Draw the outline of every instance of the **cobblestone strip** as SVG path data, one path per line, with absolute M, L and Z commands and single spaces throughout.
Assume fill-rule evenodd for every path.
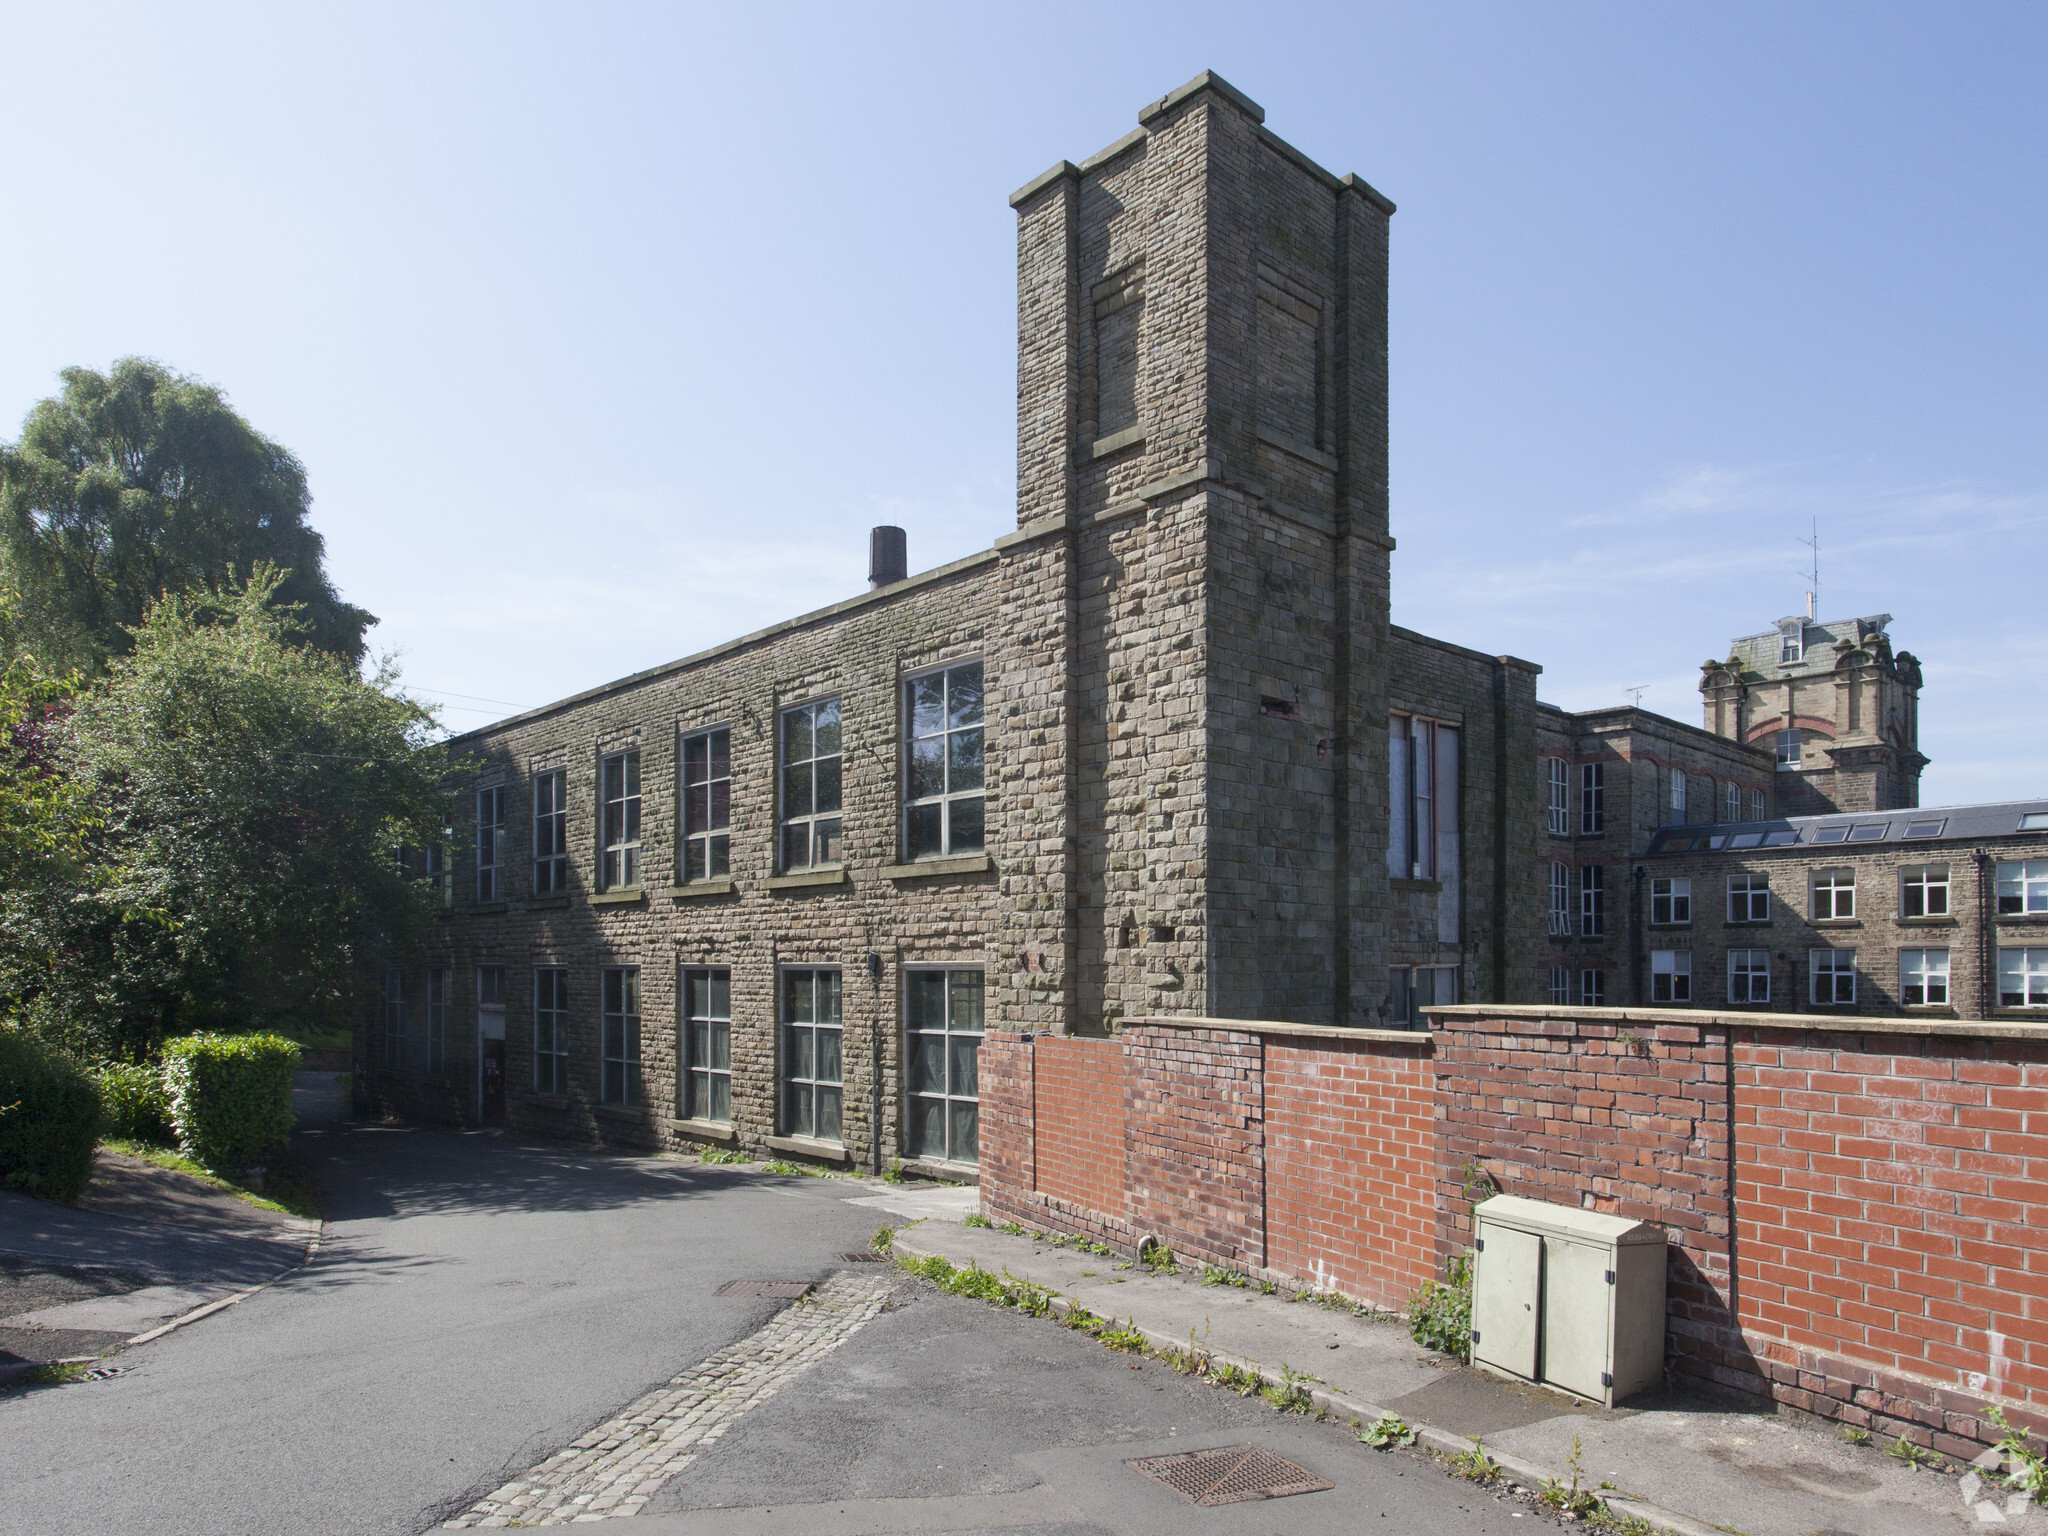
M 892 1288 L 885 1277 L 841 1275 L 829 1280 L 809 1298 L 787 1307 L 759 1331 L 640 1398 L 616 1415 L 445 1524 L 444 1529 L 526 1527 L 588 1522 L 637 1514 L 655 1491 L 748 1412 L 850 1337 L 883 1309 Z

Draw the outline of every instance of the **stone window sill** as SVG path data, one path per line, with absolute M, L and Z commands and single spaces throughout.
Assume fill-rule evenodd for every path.
M 514 1102 L 529 1107 L 552 1111 L 567 1111 L 571 1106 L 571 1101 L 566 1096 L 554 1095 L 529 1094 L 515 1098 Z
M 524 906 L 526 911 L 566 909 L 570 906 L 570 895 L 566 892 L 535 895 L 526 899 Z
M 1689 932 L 1692 926 L 1690 920 L 1682 922 L 1660 923 L 1653 922 L 1647 925 L 1648 929 L 1654 934 L 1673 934 Z
M 1811 927 L 1818 929 L 1857 929 L 1863 927 L 1863 920 L 1856 918 L 1843 918 L 1821 919 L 1815 918 L 1809 920 Z
M 1334 473 L 1338 468 L 1338 460 L 1333 456 L 1312 445 L 1299 440 L 1261 423 L 1256 429 L 1259 440 L 1285 453 Z
M 773 1150 L 798 1156 L 844 1164 L 850 1162 L 850 1153 L 844 1145 L 803 1137 L 770 1135 L 765 1139 L 767 1145 Z
M 600 1118 L 621 1123 L 644 1123 L 648 1118 L 648 1111 L 643 1107 L 631 1107 L 614 1104 L 600 1104 L 593 1107 L 593 1113 Z
M 1960 1018 L 1960 1012 L 1952 1005 L 1902 1005 L 1901 1012 L 1908 1017 Z
M 1090 460 L 1097 460 L 1132 447 L 1142 446 L 1146 438 L 1146 429 L 1142 426 L 1135 426 L 1094 440 L 1089 447 Z
M 677 902 L 729 895 L 734 894 L 736 887 L 731 877 L 714 877 L 665 888 L 662 894 Z
M 1772 926 L 1773 919 L 1734 919 L 1724 920 L 1723 926 L 1727 928 L 1738 928 L 1755 930 L 1764 929 Z
M 1894 919 L 1902 925 L 1912 927 L 1959 927 L 1959 920 L 1954 915 L 1935 915 L 1933 916 L 1904 916 Z
M 646 899 L 646 892 L 640 888 L 624 888 L 620 889 L 593 893 L 588 899 L 592 906 L 622 906 L 642 904 Z
M 1441 892 L 1441 882 L 1433 879 L 1421 879 L 1398 877 L 1390 877 L 1390 886 L 1392 890 L 1432 894 Z
M 880 872 L 884 878 L 894 881 L 924 878 L 953 877 L 986 873 L 994 869 L 993 858 L 985 853 L 923 860 L 884 866 Z
M 783 875 L 770 878 L 765 883 L 765 888 L 771 891 L 782 891 L 815 888 L 842 886 L 850 882 L 847 868 L 841 866 L 835 868 Z
M 2031 926 L 2048 925 L 2048 914 L 1999 914 L 1993 920 L 2000 925 Z
M 481 902 L 473 903 L 468 910 L 471 915 L 484 915 L 501 914 L 508 911 L 508 902 L 501 900 Z
M 671 1118 L 668 1122 L 669 1129 L 679 1135 L 695 1140 L 730 1145 L 738 1141 L 737 1129 L 731 1123 L 694 1119 Z

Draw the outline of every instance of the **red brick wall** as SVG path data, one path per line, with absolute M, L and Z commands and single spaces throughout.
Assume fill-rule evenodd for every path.
M 1035 1043 L 1035 1120 L 1037 1131 L 1036 1192 L 1106 1215 L 1121 1218 L 1125 1212 L 1122 1055 L 1118 1040 L 1040 1036 Z
M 1435 1271 L 1436 1135 L 1431 1048 L 1426 1037 L 1403 1043 L 1269 1036 L 1264 1053 L 1267 1267 L 1387 1308 L 1400 1308 Z
M 1181 1256 L 1245 1269 L 1264 1267 L 1263 1051 L 1259 1036 L 1221 1031 L 1136 1026 L 1123 1031 L 1126 1183 L 1130 1220 L 1137 1235 L 1154 1235 Z
M 1005 1209 L 1005 1219 L 1023 1219 L 1004 1204 L 1035 1186 L 1035 1160 L 1032 1094 L 1032 1057 L 1034 1041 L 1018 1032 L 989 1030 L 978 1052 L 979 1135 L 978 1146 L 980 1184 L 985 1210 Z
M 1985 1435 L 1976 1411 L 1987 1398 L 2031 1410 L 2020 1417 L 2048 1416 L 2048 1043 L 1840 1032 L 1737 1031 L 1737 1246 L 1743 1323 L 1779 1399 L 1861 1425 L 1909 1421 L 1933 1432 L 1934 1442 L 1958 1451 Z

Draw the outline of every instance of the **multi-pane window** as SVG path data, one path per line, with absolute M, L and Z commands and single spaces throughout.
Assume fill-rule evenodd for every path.
M 781 1068 L 783 1133 L 835 1143 L 841 1140 L 842 1057 L 841 974 L 837 969 L 801 969 L 784 971 Z
M 1769 951 L 1763 949 L 1743 948 L 1729 950 L 1727 958 L 1727 997 L 1730 1004 L 1750 1004 L 1767 1003 L 1770 999 Z
M 1901 949 L 1899 965 L 1900 1001 L 1904 1006 L 1925 1006 L 1944 1005 L 1949 1002 L 1950 956 L 1947 948 Z
M 504 969 L 501 965 L 478 966 L 476 974 L 479 1033 L 483 1038 L 503 1040 L 504 1034 Z
M 1925 917 L 1946 915 L 1949 911 L 1949 866 L 1943 864 L 1906 867 L 1901 870 L 1901 917 Z
M 1549 968 L 1548 1001 L 1552 1006 L 1565 1006 L 1571 1002 L 1571 969 L 1566 966 L 1553 966 Z
M 1390 987 L 1388 1005 L 1388 1023 L 1395 1028 L 1423 1028 L 1427 1023 L 1421 1010 L 1433 1006 L 1456 1004 L 1459 972 L 1455 966 L 1390 967 Z
M 1851 869 L 1818 870 L 1811 876 L 1812 916 L 1815 920 L 1847 919 L 1855 917 L 1855 873 Z
M 1592 835 L 1604 832 L 1604 764 L 1590 763 L 1581 767 L 1581 791 L 1580 830 L 1582 834 Z
M 1545 779 L 1547 830 L 1552 835 L 1568 835 L 1570 831 L 1569 788 L 1569 766 L 1565 759 L 1558 757 L 1546 757 L 1543 761 Z
M 384 971 L 384 1026 L 383 1030 L 384 1064 L 387 1068 L 397 1068 L 403 1064 L 407 1014 L 402 972 L 394 967 Z
M 453 889 L 452 874 L 446 844 L 436 843 L 429 846 L 427 852 L 427 872 L 433 903 L 438 907 L 446 907 L 452 903 Z
M 984 977 L 980 969 L 910 970 L 906 975 L 906 1011 L 909 1072 L 908 1149 L 915 1155 L 963 1163 L 978 1162 L 978 1050 L 983 1033 Z
M 638 1108 L 642 1103 L 640 1017 L 637 967 L 606 967 L 602 973 L 601 1099 L 603 1103 Z
M 1581 988 L 1580 1001 L 1583 1006 L 1594 1007 L 1605 1006 L 1605 971 L 1600 969 L 1586 969 L 1581 972 Z
M 905 847 L 908 858 L 980 852 L 984 846 L 984 804 L 983 667 L 974 661 L 913 678 L 906 683 L 905 717 L 907 721 Z
M 1770 921 L 1770 894 L 1767 876 L 1758 872 L 1729 875 L 1727 886 L 1727 920 L 1732 923 L 1761 923 Z
M 1803 632 L 1794 628 L 1789 628 L 1781 632 L 1781 664 L 1794 664 L 1801 661 L 1803 654 Z
M 1691 952 L 1687 950 L 1653 950 L 1650 955 L 1651 964 L 1652 1002 L 1691 1002 Z
M 1604 866 L 1588 865 L 1580 868 L 1580 932 L 1587 937 L 1596 937 L 1604 934 L 1605 896 Z
M 1571 930 L 1571 872 L 1569 866 L 1560 862 L 1550 864 L 1548 895 L 1549 933 L 1554 936 L 1570 935 Z
M 725 968 L 689 968 L 683 974 L 684 1004 L 683 1036 L 684 1074 L 684 1113 L 687 1118 L 720 1122 L 731 1121 L 731 1038 L 730 971 Z
M 635 748 L 605 756 L 601 766 L 602 804 L 602 889 L 636 888 L 640 882 L 639 865 L 641 830 L 640 754 Z
M 1686 823 L 1686 777 L 1682 768 L 1658 769 L 1666 787 L 1665 803 L 1662 824 L 1669 825 Z
M 1749 821 L 1763 821 L 1766 815 L 1766 793 L 1760 789 L 1751 789 L 1748 794 Z
M 2002 948 L 1998 951 L 1999 1002 L 2001 1007 L 2048 1007 L 2048 947 Z
M 782 866 L 786 872 L 843 862 L 841 761 L 842 725 L 838 699 L 801 705 L 781 713 L 782 769 Z
M 444 1074 L 447 1067 L 447 1042 L 451 1009 L 452 972 L 445 968 L 433 968 L 427 974 L 427 1068 L 430 1074 Z
M 1405 716 L 1393 716 L 1390 725 L 1390 832 L 1388 850 L 1389 869 L 1398 878 L 1437 879 L 1449 884 L 1456 881 L 1461 863 L 1458 819 L 1460 730 L 1447 724 Z
M 1996 864 L 1997 911 L 2000 916 L 2048 913 L 2048 858 L 2019 861 L 2001 861 Z
M 567 1094 L 568 991 L 566 968 L 544 967 L 535 971 L 534 1044 L 534 1089 L 537 1094 L 560 1097 Z
M 500 862 L 504 812 L 504 791 L 502 785 L 478 789 L 476 796 L 476 901 L 483 902 L 499 900 L 503 893 L 500 887 Z
M 1724 786 L 1723 795 L 1723 819 L 1727 822 L 1734 823 L 1742 820 L 1742 790 L 1738 784 L 1731 782 Z
M 1775 738 L 1776 754 L 1776 765 L 1779 770 L 1797 770 L 1802 764 L 1802 732 L 1796 728 L 1778 731 Z
M 683 743 L 683 810 L 684 882 L 725 876 L 730 873 L 729 838 L 731 786 L 730 729 L 719 729 L 686 737 Z
M 1817 1005 L 1852 1004 L 1856 1002 L 1856 951 L 1852 949 L 1815 949 L 1809 954 L 1810 1000 Z
M 536 895 L 566 891 L 568 875 L 567 839 L 566 770 L 557 768 L 534 773 L 533 780 L 533 890 Z
M 1651 882 L 1651 909 L 1650 922 L 1654 925 L 1674 925 L 1690 923 L 1690 878 L 1654 878 Z

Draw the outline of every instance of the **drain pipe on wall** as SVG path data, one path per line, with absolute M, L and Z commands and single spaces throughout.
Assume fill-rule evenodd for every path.
M 880 952 L 870 951 L 867 958 L 871 984 L 871 1039 L 870 1062 L 871 1094 L 871 1176 L 878 1178 L 882 1175 L 881 1147 L 882 1091 L 882 1036 L 879 992 L 884 966 Z
M 1994 907 L 1992 881 L 1992 861 L 1986 851 L 1980 848 L 1971 851 L 1977 872 L 1977 911 L 1979 1018 L 1992 1019 L 1996 992 L 1991 935 L 1991 914 Z

